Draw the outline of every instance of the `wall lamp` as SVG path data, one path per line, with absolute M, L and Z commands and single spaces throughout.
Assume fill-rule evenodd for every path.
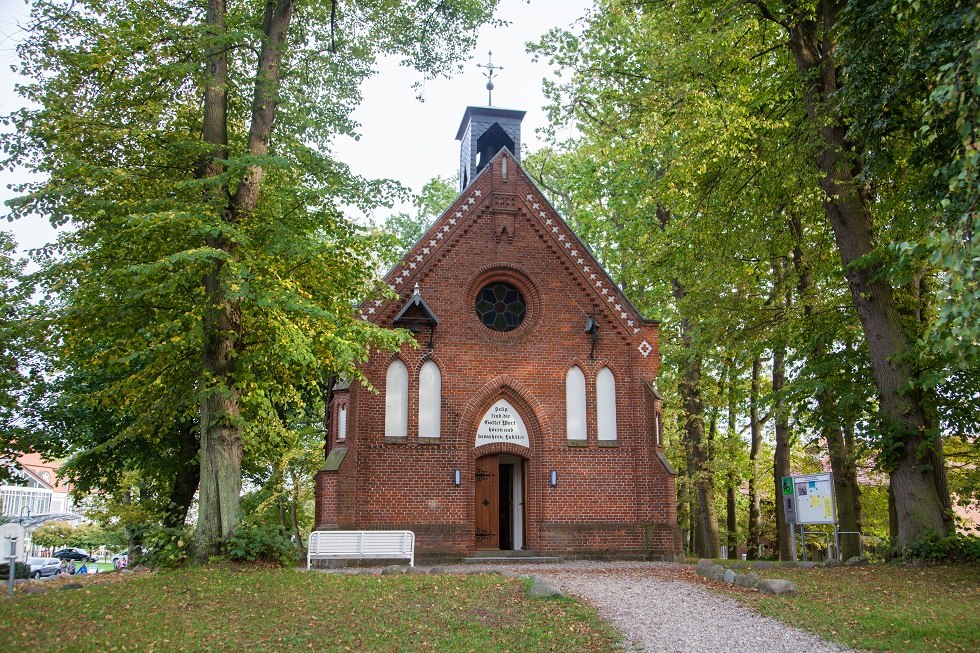
M 453 482 L 456 487 L 457 485 L 457 487 L 461 485 L 461 470 L 457 468 L 454 472 L 453 478 Z
M 549 484 L 552 488 L 557 486 L 557 470 L 551 470 L 549 474 Z
M 590 360 L 594 360 L 594 353 L 595 347 L 598 337 L 598 324 L 595 318 L 595 314 L 593 313 L 587 317 L 584 330 L 588 335 L 590 342 Z

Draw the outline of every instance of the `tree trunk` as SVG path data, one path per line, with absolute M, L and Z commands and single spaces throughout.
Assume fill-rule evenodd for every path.
M 860 548 L 858 535 L 853 534 L 861 530 L 860 489 L 857 482 L 857 452 L 853 435 L 853 420 L 842 419 L 841 408 L 828 388 L 830 383 L 824 383 L 824 390 L 816 392 L 817 410 L 821 425 L 821 431 L 826 441 L 833 474 L 837 507 L 838 529 L 846 534 L 840 540 L 844 559 L 857 555 Z M 798 277 L 797 290 L 804 304 L 803 309 L 804 320 L 809 320 L 813 314 L 813 307 L 808 297 L 810 275 L 808 263 L 803 254 L 803 228 L 798 216 L 794 216 L 789 223 L 795 239 L 793 258 Z M 809 355 L 811 363 L 818 368 L 825 368 L 826 348 L 819 335 L 810 342 Z M 844 437 L 845 428 L 849 429 L 850 438 Z
M 752 468 L 751 475 L 749 479 L 749 513 L 747 543 L 747 559 L 752 560 L 758 559 L 760 551 L 761 527 L 761 502 L 758 490 L 758 480 L 760 473 L 759 454 L 761 447 L 761 423 L 759 415 L 759 405 L 761 362 L 760 356 L 756 356 L 753 361 L 750 401 L 750 426 L 751 434 L 750 457 Z
M 861 531 L 860 489 L 857 478 L 857 468 L 854 452 L 853 423 L 846 426 L 835 424 L 824 429 L 833 475 L 839 530 L 846 534 L 839 537 L 843 560 L 859 555 L 859 536 L 854 534 Z
M 292 490 L 293 488 L 290 515 L 293 535 L 297 549 L 298 559 L 303 560 L 306 556 L 306 550 L 300 530 L 297 516 L 298 508 L 300 501 L 300 493 L 298 480 L 294 470 L 291 470 Z
M 679 389 L 685 413 L 684 441 L 688 462 L 688 473 L 693 487 L 692 514 L 697 517 L 693 525 L 695 532 L 695 554 L 707 558 L 720 557 L 720 537 L 714 499 L 713 473 L 708 460 L 708 446 L 705 433 L 703 404 L 700 391 L 701 371 L 701 359 L 694 350 L 690 324 L 686 318 L 682 318 L 680 325 L 685 354 L 682 363 L 682 375 Z M 680 281 L 673 280 L 674 298 L 683 299 L 684 289 Z
M 226 262 L 234 259 L 238 244 L 220 234 L 206 237 L 207 246 L 222 252 L 204 278 L 205 304 L 202 322 L 205 340 L 203 365 L 212 388 L 201 400 L 201 473 L 198 523 L 195 538 L 195 556 L 201 561 L 218 552 L 221 541 L 233 533 L 239 521 L 243 443 L 235 361 L 242 348 L 242 320 L 240 303 L 230 292 Z M 248 140 L 248 155 L 261 158 L 268 153 L 278 96 L 281 53 L 291 19 L 293 4 L 291 0 L 271 0 L 267 3 L 255 82 Z M 214 145 L 215 155 L 202 165 L 202 175 L 213 178 L 224 171 L 220 160 L 227 157 L 227 106 L 228 67 L 226 44 L 220 43 L 208 51 L 207 76 L 204 100 L 203 141 Z M 222 219 L 233 224 L 244 214 L 254 212 L 258 204 L 263 169 L 261 163 L 251 163 L 231 200 L 222 211 Z M 209 0 L 206 18 L 208 27 L 217 35 L 224 31 L 225 0 Z M 214 191 L 214 198 L 228 197 L 228 187 Z
M 776 438 L 773 464 L 778 554 L 780 560 L 793 560 L 790 532 L 791 525 L 786 523 L 784 505 L 782 497 L 781 479 L 790 475 L 790 465 L 791 435 L 788 417 L 781 394 L 785 383 L 785 346 L 777 345 L 773 351 L 772 388 L 774 400 L 773 406 L 775 438 Z
M 843 119 L 826 111 L 840 90 L 837 75 L 834 34 L 840 4 L 827 0 L 818 1 L 815 19 L 797 17 L 785 25 L 789 33 L 788 45 L 801 77 L 806 82 L 805 101 L 809 120 L 819 128 L 819 144 L 815 159 L 821 174 L 820 185 L 825 194 L 824 207 L 835 238 L 854 305 L 858 313 L 869 352 L 879 400 L 879 410 L 887 438 L 894 445 L 883 452 L 882 461 L 891 473 L 891 486 L 894 493 L 899 545 L 902 549 L 927 532 L 948 533 L 950 503 L 940 442 L 934 424 L 930 423 L 923 393 L 915 387 L 916 373 L 911 367 L 911 352 L 890 285 L 885 282 L 880 263 L 867 256 L 874 250 L 870 192 L 858 184 L 861 169 L 859 153 L 846 139 L 848 128 Z
M 737 498 L 736 494 L 739 481 L 735 461 L 737 452 L 741 445 L 737 429 L 737 408 L 735 378 L 735 368 L 732 361 L 727 361 L 727 375 L 728 380 L 727 395 L 727 431 L 726 435 L 729 464 L 726 480 L 726 519 L 728 558 L 734 560 L 738 558 Z

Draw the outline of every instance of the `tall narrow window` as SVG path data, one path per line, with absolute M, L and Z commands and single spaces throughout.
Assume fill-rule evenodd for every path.
M 586 381 L 582 371 L 578 366 L 573 366 L 566 375 L 566 404 L 567 438 L 571 440 L 585 440 L 587 431 L 586 422 Z
M 441 373 L 436 363 L 430 360 L 422 366 L 419 376 L 419 406 L 418 437 L 439 437 L 441 432 Z
M 596 382 L 597 400 L 598 440 L 603 441 L 615 441 L 617 437 L 616 400 L 615 380 L 612 373 L 609 369 L 604 367 L 598 373 Z
M 346 439 L 347 421 L 347 408 L 346 404 L 341 404 L 338 411 L 337 434 L 337 440 L 342 441 Z
M 386 379 L 385 414 L 385 437 L 406 437 L 408 420 L 408 374 L 407 367 L 399 360 L 395 360 L 388 367 Z

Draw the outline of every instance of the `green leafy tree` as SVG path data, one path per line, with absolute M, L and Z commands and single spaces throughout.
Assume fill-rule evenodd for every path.
M 42 367 L 35 348 L 36 340 L 31 336 L 37 311 L 28 303 L 33 288 L 23 277 L 25 262 L 15 257 L 16 244 L 10 233 L 0 231 L 0 457 L 11 459 L 24 448 L 33 431 L 33 408 L 38 398 L 37 391 L 40 386 Z M 9 469 L 5 465 L 0 470 L 0 479 L 6 478 Z
M 450 205 L 458 196 L 458 178 L 446 179 L 440 176 L 436 176 L 425 184 L 419 194 L 413 197 L 413 212 L 400 212 L 392 216 L 386 221 L 385 230 L 396 238 L 396 249 L 388 263 L 393 264 L 403 256 L 424 234 L 432 224 Z
M 538 53 L 570 72 L 568 84 L 548 84 L 554 121 L 576 120 L 584 136 L 570 146 L 581 161 L 572 168 L 596 187 L 544 184 L 586 222 L 604 248 L 604 259 L 624 285 L 674 300 L 659 311 L 667 326 L 677 323 L 683 348 L 672 351 L 670 336 L 662 341 L 666 369 L 720 369 L 718 358 L 751 360 L 768 350 L 772 369 L 771 405 L 776 443 L 774 476 L 787 469 L 794 423 L 822 431 L 840 482 L 849 486 L 850 521 L 860 523 L 855 466 L 859 435 L 873 441 L 879 463 L 891 473 L 898 541 L 905 546 L 929 529 L 944 533 L 950 520 L 937 408 L 976 389 L 968 374 L 950 377 L 946 360 L 925 353 L 920 340 L 936 323 L 936 275 L 916 243 L 930 242 L 931 217 L 942 195 L 930 179 L 946 160 L 961 166 L 964 139 L 947 139 L 951 120 L 934 124 L 935 142 L 919 149 L 908 135 L 922 126 L 925 83 L 939 75 L 957 85 L 968 79 L 972 41 L 963 38 L 973 14 L 955 2 L 925 13 L 919 24 L 888 30 L 884 45 L 878 29 L 883 3 L 816 3 L 802 5 L 755 0 L 739 4 L 602 2 L 579 35 L 558 29 L 537 46 Z M 860 131 L 897 116 L 902 129 L 889 129 L 883 148 Z M 867 56 L 840 55 L 841 42 L 853 28 Z M 689 418 L 710 425 L 711 406 L 685 399 Z M 963 135 L 969 132 L 969 102 L 953 101 Z M 882 94 L 872 80 L 884 70 L 891 93 Z M 957 408 L 957 424 L 972 432 L 971 417 Z M 887 243 L 911 243 L 906 258 Z M 910 76 L 900 70 L 907 59 L 919 67 Z M 957 63 L 944 67 L 946 51 L 958 53 Z M 942 45 L 921 35 L 945 34 Z M 870 99 L 895 101 L 883 110 Z M 847 360 L 840 374 L 832 365 Z M 661 284 L 671 279 L 672 294 Z
M 196 536 L 197 556 L 206 560 L 234 530 L 239 520 L 243 457 L 266 434 L 277 410 L 307 410 L 304 400 L 329 373 L 358 378 L 356 365 L 372 347 L 396 347 L 404 338 L 357 319 L 351 306 L 371 289 L 371 239 L 342 215 L 341 205 L 371 206 L 390 193 L 386 185 L 358 179 L 329 155 L 332 138 L 355 130 L 349 115 L 360 99 L 359 83 L 371 73 L 377 56 L 395 55 L 431 76 L 451 72 L 472 45 L 476 26 L 490 19 L 494 0 L 425 1 L 416 3 L 271 1 L 263 4 L 220 0 L 150 4 L 128 0 L 65 2 L 34 2 L 26 39 L 19 49 L 22 73 L 33 81 L 20 89 L 32 106 L 13 115 L 16 132 L 6 139 L 11 160 L 44 175 L 44 181 L 22 187 L 24 194 L 14 205 L 14 216 L 38 215 L 72 227 L 42 260 L 44 281 L 58 297 L 51 323 L 60 340 L 61 370 L 90 372 L 84 403 L 114 427 L 115 439 L 129 438 L 147 445 L 147 456 L 194 413 L 199 427 L 200 497 Z
M 69 523 L 62 521 L 48 521 L 31 532 L 31 540 L 36 545 L 52 549 L 69 545 L 69 543 L 72 539 L 74 530 Z

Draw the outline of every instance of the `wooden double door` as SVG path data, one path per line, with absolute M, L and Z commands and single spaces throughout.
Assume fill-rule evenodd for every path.
M 511 550 L 524 548 L 524 536 L 526 532 L 525 487 L 526 465 L 524 460 L 516 457 L 493 454 L 477 458 L 475 466 L 475 521 L 476 549 L 481 550 Z

